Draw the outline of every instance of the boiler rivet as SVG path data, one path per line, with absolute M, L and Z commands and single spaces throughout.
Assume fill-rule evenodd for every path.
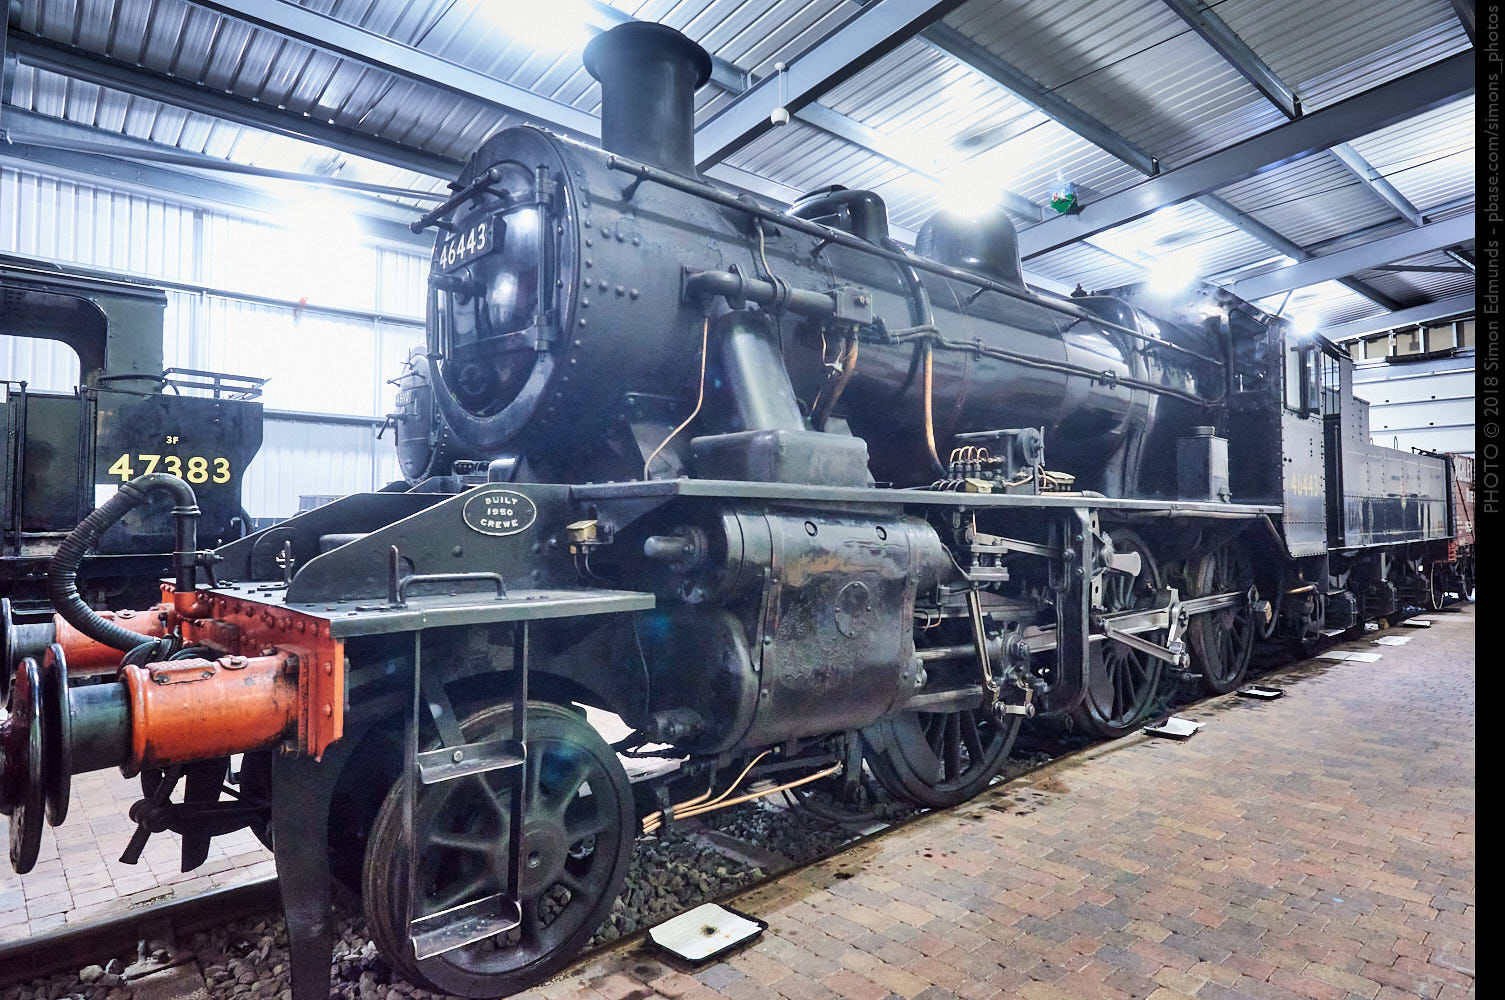
M 323 713 L 325 717 L 332 717 L 332 706 L 326 703 L 323 707 Z
M 620 297 L 625 294 L 625 290 L 623 286 L 617 285 L 615 289 L 615 294 Z
M 452 757 L 453 762 L 458 763 L 464 760 L 464 752 L 458 749 L 453 752 Z
M 634 288 L 629 291 L 629 298 L 635 299 L 639 297 L 639 289 Z

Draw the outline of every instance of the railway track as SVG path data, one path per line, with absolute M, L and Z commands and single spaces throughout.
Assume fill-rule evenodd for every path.
M 275 879 L 268 878 L 183 899 L 166 901 L 91 924 L 0 947 L 0 1000 L 70 997 L 117 1000 L 130 996 L 161 1000 L 207 996 L 239 999 L 288 996 L 286 954 Z M 810 814 L 791 801 L 762 800 L 678 824 L 664 835 L 639 840 L 625 890 L 604 928 L 571 967 L 578 968 L 604 952 L 640 938 L 653 924 L 701 903 L 728 900 L 771 879 L 828 858 L 911 823 L 930 811 L 880 802 L 881 816 L 839 823 Z M 402 1000 L 435 996 L 392 978 L 351 907 L 337 923 L 332 996 L 363 1000 Z M 1070 733 L 1038 738 L 1017 751 L 993 788 L 1025 778 L 1058 762 L 1138 738 L 1138 731 L 1117 741 L 1090 741 Z M 1187 694 L 1189 683 L 1166 707 L 1167 712 L 1193 712 L 1221 698 Z M 1261 665 L 1260 675 L 1289 669 L 1296 681 L 1312 661 Z M 1365 637 L 1356 630 L 1329 637 L 1324 649 Z

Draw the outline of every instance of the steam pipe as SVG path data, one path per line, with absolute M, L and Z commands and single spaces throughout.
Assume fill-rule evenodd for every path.
M 901 260 L 900 271 L 909 292 L 911 322 L 915 328 L 935 330 L 933 307 L 928 292 L 914 267 L 914 262 L 893 239 L 885 236 L 880 245 Z M 941 477 L 947 476 L 947 468 L 939 459 L 935 437 L 933 396 L 933 342 L 927 338 L 922 345 L 922 413 L 924 442 L 932 473 Z
M 83 559 L 105 532 L 128 513 L 147 501 L 153 491 L 166 491 L 175 502 L 172 512 L 176 522 L 174 561 L 175 579 L 174 603 L 180 613 L 190 614 L 195 600 L 197 557 L 197 520 L 200 513 L 193 490 L 185 480 L 163 473 L 149 473 L 123 484 L 117 493 L 87 516 L 63 541 L 49 565 L 47 577 L 48 596 L 60 616 L 84 634 L 107 646 L 127 652 L 144 642 L 143 636 L 102 618 L 82 600 L 77 587 L 77 574 Z
M 771 283 L 728 271 L 701 271 L 686 275 L 683 285 L 685 298 L 724 296 L 730 301 L 748 301 L 767 306 L 779 302 L 789 311 L 816 318 L 833 317 L 836 311 L 835 301 L 826 293 L 789 287 L 777 288 Z M 1106 379 L 1103 372 L 1067 362 L 1050 360 L 1000 348 L 981 346 L 977 343 L 946 340 L 932 327 L 898 332 L 885 339 L 877 338 L 878 343 L 895 344 L 925 339 L 941 349 L 989 357 L 1035 369 L 1055 371 L 1101 381 Z M 1217 403 L 1218 399 L 1207 399 L 1163 385 L 1131 377 L 1116 377 L 1116 384 L 1178 399 L 1198 405 Z M 883 249 L 867 246 L 868 251 L 883 254 Z M 1101 325 L 1115 327 L 1113 323 L 1103 321 Z M 1158 341 L 1169 348 L 1174 345 Z

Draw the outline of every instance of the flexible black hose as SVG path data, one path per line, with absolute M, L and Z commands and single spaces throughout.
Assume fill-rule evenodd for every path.
M 57 613 L 82 633 L 103 644 L 127 653 L 143 643 L 143 636 L 104 619 L 85 603 L 78 591 L 77 576 L 82 561 L 106 531 L 132 510 L 146 502 L 154 490 L 169 492 L 175 503 L 172 513 L 177 521 L 174 558 L 175 582 L 179 593 L 192 593 L 196 583 L 196 529 L 199 510 L 193 490 L 183 479 L 164 473 L 149 473 L 123 484 L 117 493 L 87 516 L 64 540 L 49 564 L 47 575 L 47 593 Z

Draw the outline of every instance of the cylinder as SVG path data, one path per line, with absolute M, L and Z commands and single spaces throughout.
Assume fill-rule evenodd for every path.
M 673 29 L 654 23 L 633 21 L 618 26 L 592 40 L 584 50 L 585 69 L 601 84 L 602 149 L 687 176 L 695 176 L 694 133 L 694 92 L 711 77 L 711 59 L 704 49 Z
M 58 615 L 54 619 L 52 627 L 55 635 L 48 641 L 58 643 L 63 649 L 71 674 L 112 672 L 121 663 L 122 651 L 89 637 Z M 120 627 L 140 634 L 142 643 L 164 636 L 167 632 L 166 617 L 171 605 L 163 604 L 146 611 L 123 610 L 116 612 L 99 612 L 101 617 Z
M 213 661 L 195 658 L 123 667 L 120 678 L 128 693 L 131 720 L 128 771 L 211 758 L 271 746 L 297 725 L 299 711 L 297 679 L 283 655 L 252 657 L 228 656 Z

